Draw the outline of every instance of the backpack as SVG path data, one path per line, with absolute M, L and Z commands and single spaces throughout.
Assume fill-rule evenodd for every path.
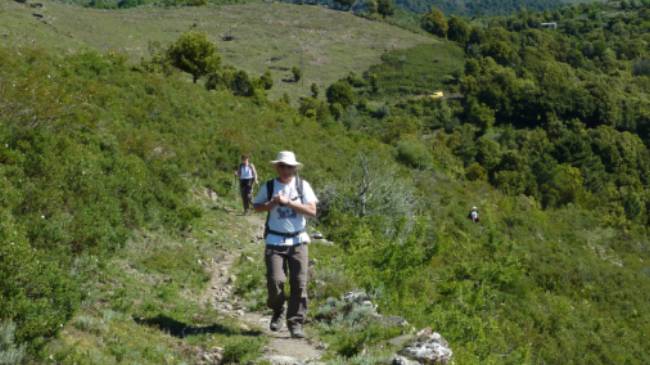
M 268 211 L 265 223 L 264 234 L 265 239 L 269 233 L 271 233 L 285 237 L 294 237 L 303 232 L 286 233 L 274 231 L 269 228 L 269 223 L 271 212 L 272 211 Z M 296 190 L 298 194 L 298 197 L 302 203 L 303 197 L 303 181 L 297 174 L 295 177 Z M 271 179 L 266 182 L 267 201 L 270 201 L 272 199 L 274 191 L 274 183 L 275 179 Z

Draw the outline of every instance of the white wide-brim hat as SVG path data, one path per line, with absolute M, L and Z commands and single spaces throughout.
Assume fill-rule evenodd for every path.
M 296 167 L 302 165 L 301 163 L 296 160 L 295 155 L 293 152 L 289 151 L 282 151 L 277 154 L 277 155 L 275 160 L 271 161 L 272 164 L 283 164 Z

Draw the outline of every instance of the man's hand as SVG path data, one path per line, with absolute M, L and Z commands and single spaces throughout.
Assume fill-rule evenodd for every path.
M 281 205 L 285 205 L 289 204 L 290 200 L 289 197 L 284 195 L 280 193 L 273 198 L 276 199 L 277 199 L 276 202 Z
M 286 205 L 289 207 L 293 209 L 299 213 L 305 215 L 309 217 L 315 217 L 317 212 L 317 207 L 315 202 L 302 204 L 299 200 L 295 200 L 297 201 L 291 201 Z

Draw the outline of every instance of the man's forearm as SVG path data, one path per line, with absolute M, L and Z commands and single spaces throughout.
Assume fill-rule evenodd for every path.
M 266 212 L 271 210 L 275 205 L 275 203 L 271 201 L 267 201 L 267 202 L 253 205 L 255 211 L 258 212 Z
M 314 203 L 303 204 L 295 202 L 291 202 L 287 205 L 297 212 L 304 215 L 311 217 L 315 217 L 317 212 L 316 204 Z

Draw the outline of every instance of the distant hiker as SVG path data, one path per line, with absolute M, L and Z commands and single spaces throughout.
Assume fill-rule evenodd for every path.
M 235 172 L 235 175 L 239 178 L 240 186 L 240 191 L 243 203 L 244 213 L 248 212 L 251 204 L 252 198 L 252 194 L 253 184 L 258 184 L 257 173 L 255 167 L 251 162 L 250 164 L 250 159 L 248 155 L 241 155 L 241 162 L 238 168 Z
M 290 289 L 286 319 L 292 338 L 304 338 L 303 326 L 307 308 L 307 297 L 308 245 L 310 238 L 306 231 L 306 217 L 315 217 L 318 200 L 309 183 L 297 176 L 297 168 L 302 165 L 297 161 L 293 152 L 283 151 L 278 153 L 277 158 L 270 162 L 275 166 L 278 177 L 267 182 L 260 189 L 254 201 L 255 210 L 259 212 L 268 211 L 264 234 L 266 243 L 265 256 L 268 295 L 267 304 L 273 311 L 270 328 L 273 332 L 281 329 L 285 303 L 284 286 L 288 269 Z
M 478 209 L 475 205 L 470 211 L 468 217 L 471 220 L 475 223 L 479 223 L 480 220 L 479 215 Z

